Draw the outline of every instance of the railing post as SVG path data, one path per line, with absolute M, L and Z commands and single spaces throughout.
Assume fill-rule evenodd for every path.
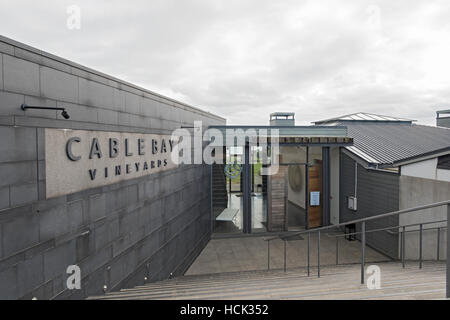
M 268 270 L 270 270 L 270 240 L 268 240 L 267 243 L 268 244 L 267 251 L 268 254 L 267 265 Z
M 320 229 L 318 232 L 318 276 L 320 279 Z
M 338 265 L 339 261 L 339 254 L 338 256 L 339 247 L 338 242 L 339 244 L 339 238 L 337 235 L 336 240 L 336 265 Z
M 402 235 L 403 235 L 402 231 L 400 231 L 398 232 L 399 236 L 400 248 L 399 252 L 400 256 L 400 261 L 403 261 L 403 243 L 402 238 L 403 240 Z
M 423 226 L 424 225 L 420 224 L 419 235 L 419 268 L 422 269 L 422 242 L 423 230 Z
M 402 241 L 401 239 L 402 243 L 402 267 L 405 268 L 405 235 L 406 229 L 404 225 L 402 228 Z
M 438 227 L 437 234 L 437 261 L 441 260 L 440 259 L 440 227 Z
M 450 204 L 447 204 L 447 250 L 446 269 L 446 298 L 450 298 L 450 238 L 449 233 L 450 227 L 449 229 L 450 213 Z
M 284 240 L 284 272 L 286 272 L 286 240 Z
M 366 239 L 366 235 L 365 230 L 366 232 L 366 225 L 364 220 L 361 225 L 361 244 L 362 248 L 361 265 L 361 284 L 364 284 L 365 266 L 365 255 Z
M 310 232 L 308 232 L 307 241 L 307 274 L 309 278 L 310 275 Z

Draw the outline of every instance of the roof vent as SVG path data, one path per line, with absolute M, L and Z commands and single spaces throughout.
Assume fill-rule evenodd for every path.
M 295 113 L 289 112 L 277 112 L 270 114 L 270 126 L 295 126 Z

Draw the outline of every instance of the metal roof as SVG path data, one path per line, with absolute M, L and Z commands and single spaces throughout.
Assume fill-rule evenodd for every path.
M 212 128 L 217 129 L 223 132 L 224 136 L 228 134 L 235 134 L 241 136 L 245 136 L 249 134 L 258 134 L 262 133 L 270 135 L 272 131 L 277 130 L 280 137 L 349 137 L 347 133 L 347 128 L 344 126 L 254 126 L 232 125 L 213 125 L 209 127 Z
M 225 143 L 227 147 L 234 146 L 240 146 L 245 144 L 247 138 L 258 137 L 266 137 L 269 144 L 275 142 L 281 145 L 297 145 L 348 146 L 352 145 L 353 141 L 347 134 L 347 127 L 343 126 L 254 126 L 232 125 L 213 125 L 208 128 L 217 130 L 221 132 L 223 140 L 217 140 L 218 145 Z M 211 145 L 217 143 L 215 138 Z M 208 132 L 211 134 L 216 135 L 216 132 Z M 207 139 L 212 138 L 209 135 Z
M 381 115 L 361 112 L 355 113 L 342 116 L 314 122 L 316 124 L 328 124 L 336 122 L 341 122 L 345 121 L 347 124 L 347 121 L 351 122 L 356 121 L 361 121 L 368 122 L 366 121 L 375 122 L 398 122 L 411 123 L 416 120 L 407 119 Z
M 405 160 L 445 151 L 450 151 L 450 129 L 446 128 L 428 126 L 404 123 L 394 123 L 384 122 L 378 123 L 350 122 L 337 122 L 339 124 L 347 126 L 349 136 L 354 138 L 354 145 L 346 148 L 368 162 L 377 165 L 388 166 Z
M 269 115 L 271 116 L 293 116 L 296 114 L 293 112 L 274 112 Z

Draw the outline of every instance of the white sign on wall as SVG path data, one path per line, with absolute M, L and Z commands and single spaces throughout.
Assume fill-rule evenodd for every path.
M 56 129 L 45 129 L 45 162 L 46 184 L 46 197 L 50 198 L 115 183 L 121 181 L 140 177 L 154 173 L 176 168 L 177 164 L 172 161 L 171 153 L 177 141 L 172 140 L 171 136 L 165 135 L 93 131 Z

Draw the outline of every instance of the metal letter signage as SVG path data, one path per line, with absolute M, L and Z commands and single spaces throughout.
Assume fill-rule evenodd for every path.
M 50 198 L 78 192 L 86 189 L 104 186 L 126 180 L 140 177 L 158 172 L 176 168 L 177 164 L 173 162 L 171 155 L 173 147 L 177 141 L 173 141 L 171 136 L 165 135 L 92 131 L 57 129 L 45 129 L 45 163 L 46 185 L 46 198 Z

